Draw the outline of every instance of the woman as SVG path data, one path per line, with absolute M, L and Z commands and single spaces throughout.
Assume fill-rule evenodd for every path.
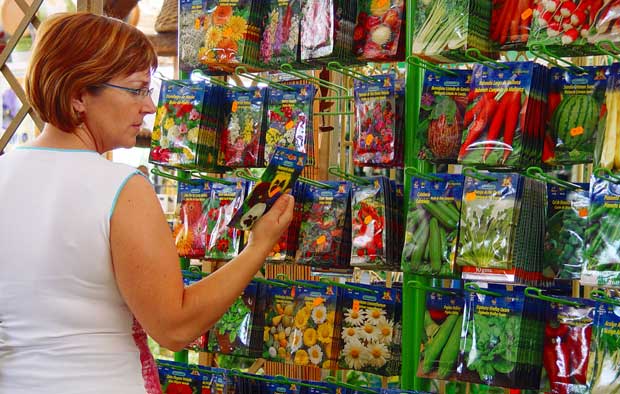
M 151 74 L 157 65 L 155 52 L 146 37 L 136 29 L 117 20 L 85 13 L 57 15 L 42 23 L 26 80 L 26 91 L 31 105 L 46 123 L 41 136 L 26 147 L 18 148 L 0 157 L 0 216 L 6 225 L 0 226 L 0 393 L 159 393 L 156 371 L 140 326 L 160 344 L 176 351 L 212 326 L 251 280 L 292 218 L 293 198 L 285 195 L 254 227 L 247 246 L 238 257 L 207 278 L 184 290 L 174 243 L 151 184 L 133 168 L 105 160 L 100 154 L 115 148 L 133 146 L 145 115 L 155 112 L 149 89 Z

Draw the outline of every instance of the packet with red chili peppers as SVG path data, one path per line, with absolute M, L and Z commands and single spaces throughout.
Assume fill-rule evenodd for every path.
M 207 259 L 220 260 L 228 260 L 233 258 L 238 254 L 243 232 L 236 228 L 227 225 L 236 210 L 240 208 L 247 192 L 247 188 L 246 183 L 242 180 L 226 179 L 233 184 L 212 183 L 211 192 L 211 197 L 208 204 L 210 222 L 209 226 L 210 230 L 210 236 L 205 256 Z
M 262 165 L 259 161 L 259 149 L 265 129 L 266 114 L 267 88 L 247 88 L 249 91 L 229 91 L 231 106 L 231 111 L 221 134 L 220 145 L 218 155 L 218 165 L 234 168 L 243 167 L 258 167 Z
M 470 90 L 471 70 L 450 70 L 450 74 L 442 74 L 426 70 L 423 84 L 418 126 L 416 134 L 423 148 L 419 152 L 418 158 L 436 163 L 456 163 L 463 133 L 468 96 L 474 95 L 476 91 Z
M 445 289 L 438 289 L 442 292 L 428 292 L 426 296 L 426 309 L 424 317 L 424 325 L 423 342 L 421 343 L 420 360 L 417 376 L 434 379 L 450 380 L 454 378 L 459 350 L 463 318 L 464 295 L 457 290 Z
M 350 239 L 351 233 L 345 233 L 346 210 L 350 203 L 350 194 L 351 184 L 345 181 L 335 182 L 324 182 L 330 188 L 321 188 L 311 185 L 307 185 L 302 199 L 303 203 L 296 260 L 296 264 L 309 265 L 326 269 L 332 268 L 341 269 L 350 268 L 346 266 L 339 266 L 339 260 L 340 250 L 343 246 L 343 239 L 347 235 Z
M 395 148 L 396 134 L 395 108 L 394 75 L 374 75 L 375 82 L 354 81 L 354 88 L 356 119 L 356 130 L 353 140 L 353 159 L 355 164 L 359 166 L 366 166 L 389 167 L 394 164 L 396 156 Z
M 362 0 L 357 2 L 358 8 L 357 23 L 353 32 L 354 42 L 354 52 L 361 61 L 404 61 L 405 27 L 405 2 L 400 0 L 388 0 L 379 2 L 374 0 Z
M 509 68 L 493 68 L 480 64 L 475 65 L 472 72 L 471 91 L 468 97 L 468 106 L 463 119 L 465 129 L 458 155 L 458 163 L 490 167 L 499 167 L 518 168 L 532 164 L 532 157 L 526 156 L 526 152 L 538 135 L 539 130 L 543 130 L 538 116 L 541 112 L 541 102 L 535 100 L 536 82 L 543 71 L 544 67 L 531 62 L 509 62 L 504 64 Z
M 553 394 L 573 394 L 587 392 L 587 374 L 593 326 L 595 315 L 595 304 L 592 300 L 563 297 L 557 297 L 565 300 L 580 303 L 578 307 L 554 303 L 548 303 L 543 350 L 543 363 L 547 379 L 542 378 L 544 383 L 540 388 Z
M 192 180 L 192 184 L 179 182 L 178 187 L 177 202 L 177 207 L 178 211 L 173 229 L 173 236 L 179 257 L 196 258 L 204 258 L 206 247 L 210 234 L 207 228 L 209 219 L 207 206 L 211 193 L 211 183 L 204 180 Z
M 457 267 L 455 263 L 461 202 L 463 195 L 463 176 L 450 174 L 432 174 L 438 180 L 431 180 L 412 177 L 404 247 L 402 251 L 401 268 L 404 272 L 426 275 L 449 277 L 453 276 Z
M 312 165 L 314 139 L 312 129 L 313 119 L 312 114 L 313 102 L 315 94 L 315 86 L 310 84 L 303 85 L 287 85 L 288 90 L 280 90 L 273 88 L 269 88 L 268 109 L 268 122 L 263 143 L 264 150 L 261 161 L 267 166 L 278 146 L 309 155 L 307 165 Z

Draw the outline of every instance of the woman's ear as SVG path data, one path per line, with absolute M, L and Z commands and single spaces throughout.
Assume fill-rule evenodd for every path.
M 71 100 L 72 108 L 74 109 L 75 113 L 82 113 L 86 111 L 86 107 L 84 93 L 82 92 L 78 92 L 80 93 L 75 94 L 73 98 Z

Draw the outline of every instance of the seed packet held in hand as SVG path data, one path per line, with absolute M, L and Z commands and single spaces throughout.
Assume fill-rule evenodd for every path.
M 261 177 L 243 203 L 240 209 L 237 210 L 228 224 L 229 227 L 234 227 L 244 231 L 250 230 L 253 226 L 273 205 L 278 198 L 284 193 L 290 191 L 305 165 L 306 154 L 280 147 L 277 148 L 267 167 Z

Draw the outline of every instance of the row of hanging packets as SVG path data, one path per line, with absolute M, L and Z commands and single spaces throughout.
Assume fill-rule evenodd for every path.
M 393 74 L 373 76 L 371 82 L 354 80 L 354 90 L 356 121 L 355 133 L 353 137 L 353 162 L 357 166 L 388 167 L 402 167 L 403 163 L 404 127 L 403 112 L 398 110 L 404 108 L 404 81 Z
M 195 258 L 199 259 L 204 258 L 216 260 L 228 260 L 234 258 L 238 253 L 244 235 L 240 230 L 227 226 L 228 221 L 240 206 L 247 193 L 250 185 L 248 181 L 233 179 L 223 179 L 224 184 L 202 180 L 192 180 L 192 184 L 179 182 L 177 198 L 178 202 L 178 210 L 177 219 L 173 227 L 173 236 L 179 257 Z
M 376 177 L 362 178 L 364 182 L 356 183 L 352 189 L 351 213 L 352 219 L 352 235 L 351 266 L 366 269 L 376 269 L 399 270 L 404 236 L 403 218 L 400 211 L 403 204 L 403 187 L 383 176 Z
M 418 2 L 413 23 L 414 28 L 411 53 L 436 62 L 448 62 L 472 61 L 465 56 L 466 49 L 478 48 L 483 54 L 492 55 L 494 49 L 492 43 L 489 39 L 489 23 L 491 19 L 491 0 L 476 1 L 472 0 L 431 0 L 433 1 Z

